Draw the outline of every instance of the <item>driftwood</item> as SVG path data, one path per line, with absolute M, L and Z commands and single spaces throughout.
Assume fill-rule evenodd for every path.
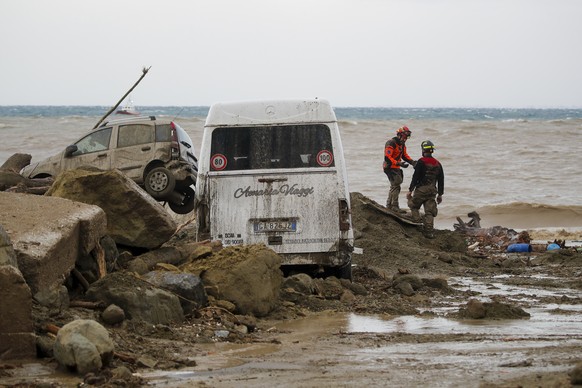
M 88 301 L 80 300 L 73 300 L 69 303 L 69 307 L 76 308 L 83 308 L 95 310 L 102 309 L 105 307 L 104 303 L 99 301 L 99 302 Z
M 19 173 L 21 169 L 30 164 L 31 158 L 32 158 L 30 154 L 26 154 L 16 153 L 6 160 L 4 164 L 0 168 L 2 171 Z
M 45 178 L 31 179 L 23 177 L 19 172 L 23 168 L 30 164 L 31 159 L 31 155 L 16 153 L 11 156 L 0 168 L 0 191 L 5 191 L 35 194 L 43 194 L 49 189 L 53 182 L 53 178 Z
M 460 217 L 455 217 L 459 224 L 454 224 L 455 231 L 456 230 L 463 231 L 467 231 L 471 229 L 479 229 L 481 228 L 480 223 L 480 217 L 478 213 L 474 211 L 467 214 L 469 215 L 467 215 L 470 219 L 468 222 L 464 222 Z
M 90 284 L 77 268 L 73 268 L 71 271 L 71 273 L 79 282 L 84 290 L 86 291 L 89 289 L 90 285 Z

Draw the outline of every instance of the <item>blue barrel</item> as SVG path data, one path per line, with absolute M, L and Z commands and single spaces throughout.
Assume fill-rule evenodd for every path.
M 560 245 L 559 245 L 555 243 L 552 243 L 548 245 L 547 248 L 548 251 L 561 249 Z
M 512 244 L 507 247 L 507 252 L 532 252 L 533 249 L 531 245 L 526 243 L 519 243 L 515 244 Z

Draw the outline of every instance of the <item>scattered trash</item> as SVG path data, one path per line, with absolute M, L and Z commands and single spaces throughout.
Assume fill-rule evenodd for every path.
M 559 245 L 555 243 L 552 243 L 548 245 L 547 248 L 548 251 L 557 250 L 561 249 L 560 245 Z

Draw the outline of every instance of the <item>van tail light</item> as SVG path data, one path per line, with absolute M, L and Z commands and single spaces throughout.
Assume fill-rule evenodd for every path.
M 178 138 L 177 131 L 173 122 L 171 122 L 171 159 L 176 160 L 180 159 L 180 148 Z
M 350 210 L 346 199 L 340 199 L 339 202 L 339 229 L 342 231 L 348 231 L 350 228 Z

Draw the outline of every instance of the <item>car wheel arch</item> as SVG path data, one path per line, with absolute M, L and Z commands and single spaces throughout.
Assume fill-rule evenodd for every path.
M 145 180 L 146 177 L 149 172 L 155 168 L 160 167 L 165 167 L 165 163 L 161 160 L 151 160 L 146 166 L 143 171 L 142 179 Z

